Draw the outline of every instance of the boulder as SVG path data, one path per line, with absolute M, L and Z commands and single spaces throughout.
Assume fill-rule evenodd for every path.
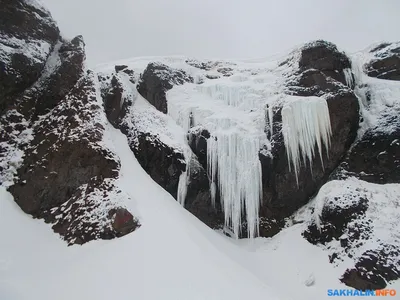
M 400 256 L 400 251 L 397 246 L 389 245 L 381 245 L 378 249 L 368 250 L 364 252 L 354 267 L 346 270 L 340 280 L 348 286 L 360 290 L 377 290 L 386 289 L 388 282 L 400 279 L 400 265 L 397 259 L 392 259 Z
M 116 233 L 118 237 L 120 237 L 125 235 L 133 231 L 138 227 L 138 223 L 137 222 L 131 213 L 124 208 L 116 208 L 118 209 L 114 209 L 109 212 L 112 217 L 113 220 L 112 227 Z
M 160 111 L 166 114 L 167 112 L 167 105 L 166 92 L 171 89 L 175 85 L 181 85 L 187 82 L 194 82 L 194 79 L 183 71 L 182 70 L 174 69 L 168 66 L 161 63 L 153 62 L 146 67 L 143 73 L 140 77 L 137 88 L 139 93 L 146 99 L 155 107 Z

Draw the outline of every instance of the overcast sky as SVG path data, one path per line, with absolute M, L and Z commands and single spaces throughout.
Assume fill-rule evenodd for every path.
M 400 40 L 400 0 L 216 0 L 40 0 L 51 12 L 65 36 L 71 38 L 79 34 L 83 34 L 87 48 L 87 57 L 90 65 L 137 56 L 168 55 L 182 54 L 187 56 L 209 58 L 259 58 L 275 54 L 307 41 L 320 38 L 335 42 L 342 50 L 353 51 L 360 50 L 375 42 Z

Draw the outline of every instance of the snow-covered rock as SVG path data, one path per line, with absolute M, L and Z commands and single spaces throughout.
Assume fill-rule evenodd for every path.
M 365 65 L 366 71 L 369 76 L 378 78 L 382 79 L 395 80 L 400 80 L 400 42 L 395 43 L 383 43 L 372 48 L 370 52 L 373 56 L 372 60 Z
M 15 0 L 17 1 L 3 1 L 0 8 L 1 21 L 0 24 L 0 114 L 4 111 L 7 105 L 13 103 L 13 95 L 20 93 L 33 84 L 40 76 L 45 65 L 46 61 L 59 38 L 59 31 L 49 12 L 42 7 L 34 4 L 34 1 Z
M 106 138 L 108 122 L 105 116 L 99 85 L 96 74 L 87 70 L 84 63 L 85 57 L 84 43 L 81 35 L 69 41 L 59 37 L 57 28 L 49 13 L 34 1 L 7 1 L 0 9 L 0 18 L 11 22 L 1 23 L 0 36 L 10 43 L 20 39 L 23 49 L 16 47 L 14 52 L 9 52 L 5 46 L 0 47 L 0 51 L 8 55 L 1 55 L 1 64 L 7 67 L 2 74 L 7 91 L 0 98 L 7 100 L 1 103 L 3 109 L 0 119 L 0 184 L 8 188 L 23 211 L 53 224 L 53 229 L 62 235 L 69 244 L 81 244 L 97 238 L 109 239 L 131 232 L 138 226 L 138 222 L 127 210 L 125 214 L 110 212 L 123 210 L 123 201 L 130 199 L 115 184 L 120 168 L 119 160 L 107 144 Z M 47 49 L 38 49 L 39 56 L 31 54 L 30 43 L 36 44 L 39 38 L 49 45 Z M 24 68 L 19 65 L 11 64 L 16 54 L 25 57 Z M 34 76 L 31 71 L 32 61 L 35 65 Z M 130 218 L 122 217 L 130 214 Z

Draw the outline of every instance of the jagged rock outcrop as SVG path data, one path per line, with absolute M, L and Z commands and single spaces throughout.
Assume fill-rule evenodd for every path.
M 400 213 L 397 208 L 399 199 L 397 185 L 384 185 L 371 184 L 353 177 L 343 180 L 332 180 L 322 187 L 315 199 L 314 212 L 314 217 L 309 223 L 303 235 L 310 243 L 322 246 L 329 254 L 330 262 L 337 265 L 347 257 L 355 261 L 354 267 L 345 270 L 340 280 L 348 286 L 361 290 L 370 289 L 383 289 L 392 281 L 400 278 L 400 263 L 397 219 Z
M 365 69 L 368 76 L 375 77 L 381 79 L 396 80 L 400 80 L 400 42 L 395 43 L 385 43 L 381 44 L 370 50 L 370 52 L 373 56 L 372 60 L 366 64 Z
M 4 112 L 7 105 L 12 103 L 15 95 L 22 92 L 33 84 L 40 76 L 47 59 L 59 38 L 59 31 L 49 12 L 39 7 L 32 2 L 17 0 L 15 1 L 2 1 L 0 12 L 1 17 L 0 22 L 0 113 Z
M 328 152 L 324 148 L 323 161 L 323 166 L 317 156 L 314 160 L 311 169 L 309 162 L 302 162 L 297 185 L 295 173 L 290 171 L 281 128 L 282 117 L 280 108 L 274 108 L 273 121 L 275 134 L 271 137 L 272 143 L 272 157 L 259 153 L 263 169 L 263 201 L 260 215 L 266 219 L 261 229 L 263 235 L 268 236 L 277 232 L 283 224 L 282 220 L 290 215 L 307 202 L 327 180 L 330 174 L 338 165 L 357 135 L 359 112 L 359 106 L 357 98 L 351 89 L 346 86 L 346 81 L 344 70 L 350 68 L 350 61 L 344 53 L 338 51 L 335 45 L 322 41 L 306 44 L 301 50 L 299 61 L 288 61 L 284 63 L 298 63 L 299 68 L 294 74 L 288 74 L 287 93 L 300 96 L 324 96 L 328 104 L 332 131 L 331 145 Z
M 358 142 L 354 145 L 345 158 L 338 169 L 333 176 L 333 178 L 346 178 L 350 176 L 355 176 L 363 180 L 370 182 L 382 184 L 391 183 L 400 183 L 400 125 L 397 121 L 392 123 L 386 124 L 386 128 L 393 126 L 394 130 L 390 133 L 381 131 L 377 128 L 369 129 Z
M 400 277 L 400 263 L 392 258 L 400 257 L 400 251 L 397 246 L 389 245 L 381 245 L 378 249 L 366 250 L 359 259 L 353 268 L 349 269 L 345 272 L 340 280 L 348 286 L 361 290 L 380 290 L 386 288 L 388 282 L 399 279 Z
M 181 70 L 173 69 L 161 63 L 154 63 L 149 64 L 146 68 L 141 76 L 140 80 L 137 87 L 140 94 L 146 99 L 155 107 L 160 111 L 167 114 L 167 108 L 168 108 L 166 96 L 166 92 L 171 89 L 175 85 L 180 85 L 186 82 L 192 82 L 195 80 L 183 71 Z
M 82 244 L 97 238 L 109 239 L 127 234 L 139 226 L 138 222 L 128 211 L 113 200 L 120 191 L 115 183 L 120 167 L 119 159 L 103 142 L 106 126 L 103 107 L 97 96 L 97 79 L 93 71 L 86 71 L 84 66 L 85 54 L 83 38 L 79 36 L 68 42 L 59 36 L 59 31 L 50 14 L 34 1 L 11 1 L 6 1 L 0 9 L 0 63 L 2 67 L 0 90 L 1 105 L 0 120 L 0 184 L 6 186 L 22 210 L 36 218 L 42 218 L 47 222 L 53 224 L 54 231 L 58 233 L 70 244 Z

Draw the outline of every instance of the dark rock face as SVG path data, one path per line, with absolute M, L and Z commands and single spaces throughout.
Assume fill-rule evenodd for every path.
M 111 80 L 108 82 L 107 78 L 99 76 L 99 80 L 102 85 L 101 93 L 103 99 L 105 112 L 108 120 L 115 128 L 119 128 L 120 124 L 122 120 L 126 114 L 128 109 L 127 104 L 123 98 L 123 87 L 118 76 L 113 74 Z
M 190 165 L 190 174 L 189 176 L 190 180 L 188 185 L 186 198 L 184 207 L 201 221 L 210 227 L 216 229 L 220 229 L 224 223 L 224 215 L 218 199 L 215 204 L 215 208 L 212 204 L 209 182 L 206 170 L 197 160 L 196 158 L 192 158 Z
M 186 167 L 184 155 L 180 152 L 163 143 L 149 134 L 139 132 L 137 135 L 137 146 L 131 145 L 131 148 L 143 169 L 150 175 L 153 180 L 168 192 L 175 198 L 177 198 L 177 193 L 180 174 L 185 171 Z
M 346 270 L 341 279 L 342 282 L 351 287 L 361 290 L 377 290 L 384 289 L 390 281 L 396 280 L 400 278 L 400 265 L 398 261 L 394 262 L 391 258 L 400 256 L 400 250 L 396 247 L 392 245 L 382 245 L 379 249 L 366 251 L 356 264 L 354 268 Z
M 294 172 L 290 172 L 281 129 L 282 116 L 280 108 L 274 108 L 274 117 L 273 121 L 275 134 L 272 138 L 272 154 L 273 158 L 260 153 L 260 160 L 262 165 L 263 199 L 260 215 L 264 219 L 274 220 L 272 225 L 270 221 L 265 229 L 262 225 L 260 229 L 263 235 L 270 236 L 272 232 L 276 233 L 278 229 L 275 227 L 283 225 L 282 220 L 292 214 L 309 200 L 328 179 L 329 175 L 339 164 L 348 149 L 354 140 L 358 129 L 359 109 L 358 100 L 352 91 L 344 85 L 345 77 L 343 70 L 350 66 L 349 59 L 342 53 L 338 51 L 334 45 L 326 42 L 319 41 L 305 46 L 301 53 L 301 57 L 299 63 L 300 71 L 291 78 L 288 83 L 288 93 L 300 96 L 325 96 L 327 100 L 330 114 L 332 132 L 331 145 L 327 156 L 324 148 L 323 161 L 323 167 L 318 156 L 314 159 L 311 169 L 309 162 L 302 162 L 297 184 Z
M 192 128 L 188 134 L 188 139 L 190 148 L 192 149 L 193 153 L 195 153 L 197 157 L 199 162 L 204 169 L 207 169 L 207 141 L 209 137 L 210 139 L 210 134 L 207 129 L 195 127 L 196 128 Z
M 111 238 L 116 236 L 110 225 L 90 222 L 84 218 L 99 206 L 99 198 L 92 195 L 95 190 L 99 193 L 104 189 L 103 200 L 107 204 L 107 191 L 112 191 L 113 187 L 104 184 L 104 180 L 114 178 L 118 175 L 119 163 L 105 148 L 96 147 L 96 143 L 101 140 L 104 129 L 102 125 L 98 123 L 91 127 L 90 122 L 103 110 L 96 103 L 91 77 L 84 77 L 55 108 L 33 127 L 34 138 L 25 150 L 25 156 L 22 165 L 18 170 L 18 179 L 9 189 L 18 205 L 26 212 L 38 218 L 43 218 L 50 223 L 55 223 L 54 230 L 59 233 L 71 244 L 76 243 L 81 244 L 97 238 Z M 66 206 L 71 207 L 65 214 L 61 208 Z M 87 129 L 83 129 L 80 121 L 89 125 Z M 61 214 L 61 218 L 55 218 L 57 214 Z M 92 228 L 90 233 L 84 229 Z M 66 131 L 69 135 L 63 135 Z M 111 219 L 107 222 L 111 224 Z
M 302 235 L 312 244 L 325 244 L 335 239 L 339 240 L 339 239 L 345 232 L 350 222 L 357 218 L 363 217 L 368 207 L 368 199 L 355 193 L 351 194 L 339 195 L 328 200 L 323 209 L 320 219 L 320 228 L 313 222 Z M 357 227 L 350 229 L 351 233 L 348 238 L 353 242 L 359 237 L 362 230 L 365 235 L 368 230 L 364 228 L 358 228 Z M 345 239 L 341 240 L 341 242 L 345 248 L 348 244 L 349 240 Z
M 60 234 L 69 244 L 82 244 L 95 239 L 109 239 L 125 235 L 141 225 L 125 209 L 112 202 L 116 194 L 121 193 L 114 183 L 119 171 L 120 165 L 118 158 L 102 143 L 105 125 L 101 123 L 102 106 L 98 104 L 94 72 L 84 72 L 85 52 L 83 38 L 79 36 L 69 41 L 62 40 L 59 36 L 59 32 L 49 13 L 33 2 L 29 5 L 23 1 L 5 1 L 0 8 L 0 59 L 1 72 L 0 77 L 0 162 L 0 184 L 8 188 L 17 203 L 23 211 L 52 224 L 54 231 Z
M 381 184 L 392 183 L 400 183 L 400 123 L 399 126 L 390 133 L 372 129 L 368 130 L 363 136 L 352 148 L 333 176 L 336 178 L 345 178 L 349 176 L 356 176 L 356 177 L 369 182 Z M 394 124 L 387 124 L 388 126 Z
M 13 1 L 2 1 L 0 9 L 0 46 L 0 114 L 4 111 L 7 105 L 13 102 L 14 95 L 22 92 L 36 81 L 40 76 L 46 61 L 52 49 L 59 38 L 59 31 L 55 23 L 48 12 L 31 5 L 22 0 L 17 0 Z
M 333 44 L 322 40 L 319 40 L 308 44 L 304 46 L 301 52 L 301 57 L 299 61 L 299 66 L 302 71 L 309 69 L 314 69 L 322 71 L 329 72 L 341 71 L 346 68 L 350 68 L 351 66 L 350 60 L 348 58 L 344 53 L 338 51 L 337 47 Z
M 60 61 L 60 65 L 49 77 L 45 79 L 41 86 L 36 89 L 36 95 L 35 116 L 42 115 L 48 112 L 57 105 L 60 100 L 71 90 L 83 74 L 83 66 L 85 59 L 85 45 L 82 36 L 78 36 L 68 42 L 61 43 L 58 53 Z
M 375 77 L 381 79 L 396 80 L 400 80 L 400 42 L 391 44 L 385 43 L 378 46 L 371 50 L 371 52 L 374 56 L 373 60 L 366 64 L 365 69 L 368 76 Z
M 193 78 L 181 70 L 173 69 L 163 64 L 159 63 L 150 63 L 145 70 L 141 76 L 137 88 L 139 93 L 161 112 L 167 113 L 167 107 L 166 92 L 171 89 L 175 85 L 181 85 L 187 82 L 194 82 Z

